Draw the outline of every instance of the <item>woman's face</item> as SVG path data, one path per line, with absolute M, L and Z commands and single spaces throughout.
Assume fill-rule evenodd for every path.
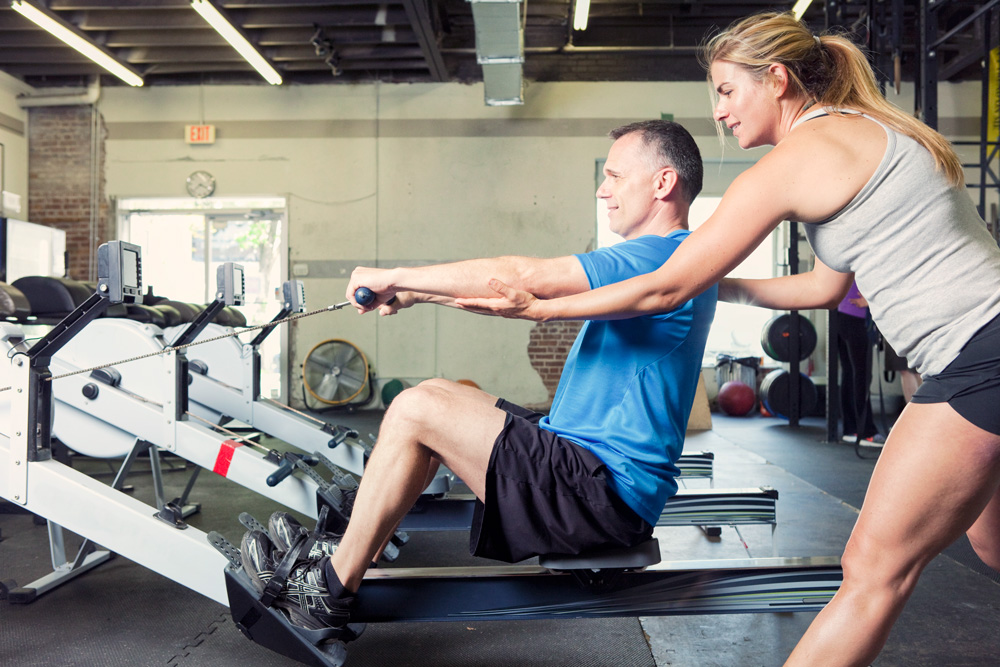
M 773 86 L 764 81 L 756 81 L 748 70 L 742 66 L 725 60 L 718 60 L 711 64 L 710 73 L 718 98 L 713 115 L 715 120 L 725 123 L 737 139 L 741 148 L 746 149 L 776 143 L 775 134 L 780 116 L 779 107 Z

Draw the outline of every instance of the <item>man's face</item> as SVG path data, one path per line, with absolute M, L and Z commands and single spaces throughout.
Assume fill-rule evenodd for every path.
M 604 166 L 605 178 L 596 193 L 597 198 L 603 200 L 607 207 L 610 230 L 627 240 L 641 235 L 644 223 L 653 217 L 653 212 L 656 172 L 651 168 L 640 133 L 631 133 L 618 138 L 612 146 Z

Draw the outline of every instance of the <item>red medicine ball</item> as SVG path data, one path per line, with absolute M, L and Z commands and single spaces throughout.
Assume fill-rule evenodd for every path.
M 720 389 L 718 395 L 718 404 L 721 411 L 730 416 L 746 416 L 755 407 L 755 394 L 753 389 L 745 383 L 738 381 L 728 381 Z

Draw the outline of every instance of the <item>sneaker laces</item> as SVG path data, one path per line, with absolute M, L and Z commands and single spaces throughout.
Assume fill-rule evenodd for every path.
M 319 526 L 324 525 L 324 516 L 328 508 L 324 506 L 321 510 L 316 529 L 311 533 L 287 512 L 274 512 L 268 520 L 268 534 L 276 549 L 283 553 L 288 552 L 295 543 L 304 536 L 313 538 L 304 558 L 312 560 L 332 555 L 339 546 L 340 537 L 332 533 L 319 531 Z

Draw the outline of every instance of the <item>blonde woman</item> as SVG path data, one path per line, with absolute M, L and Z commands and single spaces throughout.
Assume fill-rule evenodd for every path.
M 814 34 L 789 14 L 761 14 L 742 20 L 708 41 L 704 55 L 718 97 L 713 117 L 732 131 L 743 149 L 773 144 L 771 151 L 732 183 L 714 215 L 657 271 L 615 284 L 562 298 L 541 300 L 491 280 L 498 299 L 463 299 L 464 307 L 532 320 L 612 319 L 668 310 L 721 280 L 719 298 L 777 309 L 834 308 L 855 280 L 870 304 L 872 316 L 889 343 L 921 373 L 925 381 L 892 430 L 873 475 L 863 508 L 843 555 L 844 585 L 818 616 L 786 663 L 792 665 L 868 665 L 877 655 L 927 563 L 965 531 L 982 560 L 1000 570 L 1000 351 L 1000 252 L 965 192 L 960 161 L 944 137 L 883 100 L 864 54 L 843 37 Z M 817 259 L 812 272 L 764 280 L 724 279 L 784 219 L 802 222 Z

